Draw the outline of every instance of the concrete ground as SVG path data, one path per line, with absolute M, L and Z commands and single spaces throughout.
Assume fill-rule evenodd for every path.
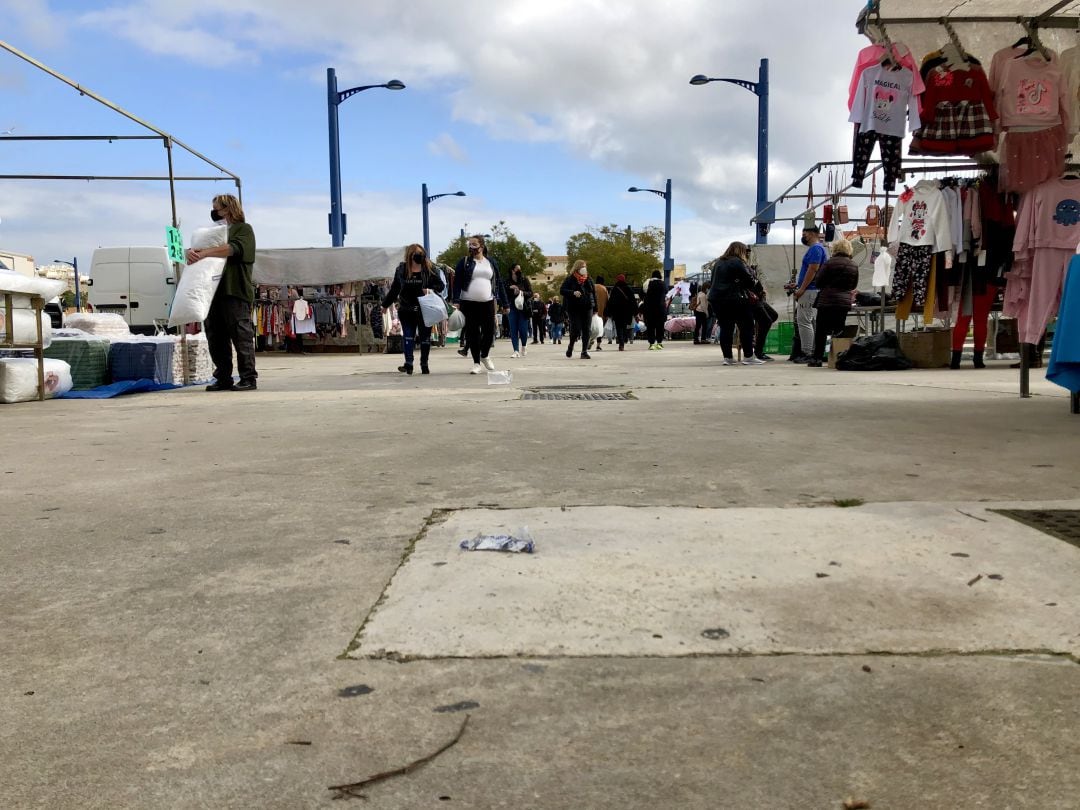
M 259 392 L 210 394 L 194 389 L 111 400 L 28 403 L 0 408 L 0 617 L 0 806 L 16 808 L 298 808 L 330 805 L 337 786 L 409 764 L 450 742 L 470 716 L 458 742 L 422 768 L 360 788 L 372 808 L 840 808 L 849 797 L 881 808 L 1076 808 L 1080 802 L 1080 665 L 1080 549 L 989 511 L 997 506 L 1080 509 L 1080 424 L 1063 391 L 1036 378 L 1033 399 L 1019 400 L 1015 370 L 844 373 L 789 365 L 720 368 L 718 348 L 671 342 L 662 352 L 606 347 L 589 362 L 563 357 L 564 346 L 538 345 L 517 361 L 503 340 L 492 353 L 500 369 L 514 369 L 512 386 L 490 386 L 450 349 L 434 350 L 431 376 L 398 374 L 394 356 L 259 356 Z M 469 532 L 509 527 L 528 519 L 538 550 L 531 557 L 456 550 L 454 543 Z M 523 401 L 524 389 L 610 385 L 635 397 L 625 401 Z

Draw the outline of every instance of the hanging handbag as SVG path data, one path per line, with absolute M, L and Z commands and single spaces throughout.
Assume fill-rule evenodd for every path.
M 845 170 L 842 176 L 842 179 L 838 180 L 836 187 L 836 212 L 838 224 L 847 224 L 849 221 L 849 213 L 847 204 L 840 204 L 840 195 L 847 183 Z
M 822 214 L 822 221 L 827 225 L 832 223 L 834 218 L 834 205 L 835 201 L 834 188 L 834 175 L 830 169 L 828 176 L 826 192 L 827 202 L 823 205 Z
M 865 225 L 876 227 L 881 225 L 881 208 L 876 202 L 876 172 L 872 177 L 871 202 L 866 208 L 865 217 Z
M 816 213 L 814 207 L 813 182 L 813 178 L 810 176 L 807 200 L 807 209 L 804 215 L 804 228 L 812 228 L 816 226 Z

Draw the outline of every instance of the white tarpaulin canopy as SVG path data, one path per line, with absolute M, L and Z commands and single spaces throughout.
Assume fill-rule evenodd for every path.
M 1059 54 L 1080 44 L 1080 0 L 870 0 L 858 16 L 857 29 L 876 42 L 881 42 L 883 32 L 893 43 L 900 42 L 909 47 L 918 65 L 924 55 L 950 43 L 950 36 L 941 21 L 947 20 L 955 32 L 963 49 L 979 60 L 987 71 L 994 52 L 1011 46 L 1028 33 L 1023 24 L 1034 25 L 1041 44 Z M 1080 136 L 1069 147 L 1074 159 L 1080 156 Z
M 253 271 L 254 284 L 269 286 L 293 285 L 298 286 L 317 286 L 392 278 L 404 254 L 404 246 L 367 248 L 361 247 L 269 249 L 257 249 Z

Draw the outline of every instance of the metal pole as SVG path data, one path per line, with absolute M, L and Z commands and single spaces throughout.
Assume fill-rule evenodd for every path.
M 769 62 L 767 58 L 761 58 L 759 69 L 759 79 L 757 84 L 756 93 L 758 97 L 757 192 L 756 212 L 761 212 L 768 204 L 768 157 L 769 135 Z M 759 222 L 755 242 L 759 244 L 767 244 L 767 238 Z
M 670 278 L 673 269 L 671 255 L 671 232 L 672 182 L 670 178 L 666 180 L 665 191 L 665 233 L 664 256 L 664 279 L 665 285 L 670 285 Z
M 345 228 L 342 207 L 338 113 L 339 97 L 337 86 L 336 72 L 334 68 L 327 68 L 327 92 L 328 114 L 331 210 L 329 217 L 329 228 L 332 239 L 332 246 L 339 247 L 343 245 Z
M 171 223 L 173 227 L 178 227 L 176 206 L 175 181 L 172 156 L 172 141 L 170 137 L 165 137 L 164 142 L 167 152 L 171 208 L 172 216 Z
M 76 255 L 73 259 L 72 263 L 74 271 L 75 291 L 75 307 L 77 312 L 81 312 L 80 276 L 78 268 L 77 257 Z
M 430 255 L 429 242 L 429 215 L 428 211 L 429 199 L 426 182 L 422 186 L 422 222 L 423 244 L 425 255 Z

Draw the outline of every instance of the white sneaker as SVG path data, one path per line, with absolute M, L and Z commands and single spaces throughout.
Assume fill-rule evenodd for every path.
M 488 357 L 484 357 L 486 358 L 481 358 L 481 362 L 483 365 L 483 367 L 489 371 L 494 371 L 495 367 L 493 361 Z M 479 373 L 479 367 L 477 367 L 476 373 Z
M 734 358 L 724 358 L 721 365 L 726 366 L 734 366 L 738 364 Z
M 750 366 L 759 365 L 764 365 L 765 361 L 760 359 L 756 357 L 748 357 L 742 361 L 742 364 Z
M 520 357 L 525 357 L 527 353 L 525 347 L 523 346 L 520 352 Z
M 476 375 L 482 373 L 482 366 L 478 363 L 473 365 L 472 369 L 470 370 L 470 374 Z
M 520 357 L 519 352 L 515 351 L 509 356 L 512 358 L 518 358 Z

